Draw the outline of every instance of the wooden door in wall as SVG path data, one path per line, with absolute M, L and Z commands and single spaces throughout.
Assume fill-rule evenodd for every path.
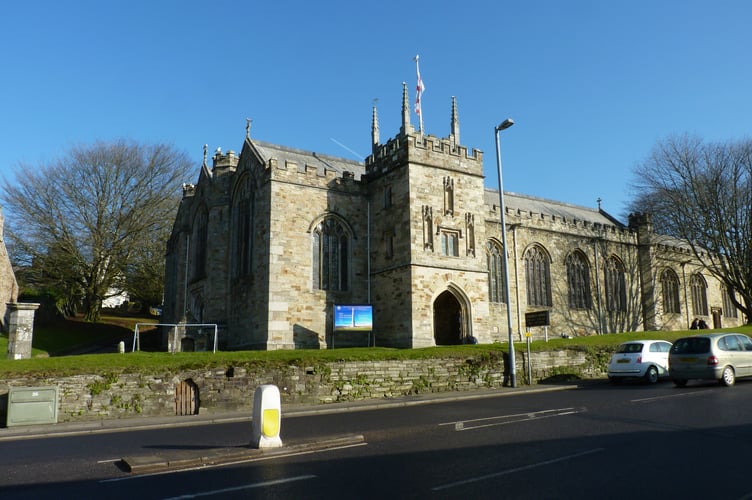
M 175 405 L 176 415 L 193 415 L 198 414 L 199 405 L 198 388 L 190 378 L 177 385 L 175 389 Z
M 719 308 L 714 308 L 716 307 L 712 308 L 711 307 L 711 312 L 713 323 L 713 327 L 714 329 L 718 329 L 722 328 L 722 310 Z

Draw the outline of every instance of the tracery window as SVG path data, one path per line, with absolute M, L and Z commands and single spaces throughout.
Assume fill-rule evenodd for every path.
M 621 261 L 615 257 L 611 257 L 606 260 L 604 270 L 604 276 L 606 307 L 608 311 L 623 312 L 627 310 L 625 269 Z
M 670 269 L 665 269 L 661 275 L 660 281 L 662 289 L 663 311 L 666 313 L 681 313 L 679 287 L 679 280 L 675 272 Z
M 205 207 L 201 206 L 197 212 L 194 219 L 192 236 L 191 241 L 193 248 L 192 279 L 196 280 L 205 277 L 206 271 L 207 258 L 208 216 Z
M 527 293 L 527 301 L 529 306 L 552 306 L 551 289 L 550 266 L 550 260 L 546 252 L 540 247 L 536 245 L 527 250 L 524 257 Z
M 729 290 L 726 286 L 722 287 L 723 309 L 723 316 L 729 318 L 738 318 L 738 311 L 732 300 L 733 289 Z
M 589 273 L 589 265 L 585 256 L 581 251 L 576 251 L 569 254 L 566 259 L 567 278 L 568 286 L 568 295 L 569 307 L 573 309 L 590 309 L 592 304 Z
M 489 289 L 489 301 L 495 303 L 505 303 L 505 290 L 503 253 L 502 246 L 490 240 L 486 245 Z
M 233 278 L 252 275 L 252 259 L 254 243 L 254 234 L 252 230 L 252 223 L 254 216 L 255 200 L 251 186 L 250 176 L 244 176 L 240 182 L 233 196 L 232 207 L 232 253 L 231 257 Z
M 708 316 L 707 293 L 706 295 L 707 283 L 701 274 L 697 273 L 692 275 L 690 278 L 690 286 L 693 309 L 694 314 Z
M 350 260 L 349 251 L 349 242 L 350 238 L 347 229 L 339 220 L 333 217 L 328 217 L 320 222 L 313 230 L 313 284 L 316 289 L 335 291 L 343 291 L 348 289 Z

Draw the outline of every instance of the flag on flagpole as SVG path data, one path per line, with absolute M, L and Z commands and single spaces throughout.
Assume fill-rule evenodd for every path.
M 416 55 L 414 59 L 416 63 L 417 84 L 416 89 L 416 94 L 415 111 L 418 116 L 419 120 L 419 130 L 421 134 L 423 131 L 423 124 L 421 107 L 421 103 L 422 95 L 425 90 L 425 86 L 423 82 L 420 74 L 419 65 L 419 55 Z

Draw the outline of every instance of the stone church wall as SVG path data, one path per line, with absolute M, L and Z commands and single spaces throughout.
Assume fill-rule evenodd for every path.
M 268 303 L 270 316 L 268 327 L 270 348 L 319 348 L 331 342 L 331 313 L 335 304 L 355 304 L 367 302 L 367 266 L 366 262 L 367 220 L 366 198 L 362 194 L 362 185 L 349 178 L 337 177 L 334 172 L 300 171 L 296 165 L 287 165 L 285 169 L 280 168 L 272 173 L 271 187 L 269 285 Z M 313 284 L 312 261 L 312 229 L 326 217 L 337 217 L 352 233 L 349 238 L 350 266 L 350 277 L 347 291 L 328 291 L 316 289 Z
M 371 172 L 368 179 L 369 211 L 371 215 L 370 263 L 370 294 L 374 318 L 374 331 L 378 345 L 394 347 L 413 347 L 413 340 L 403 333 L 410 331 L 414 314 L 409 284 L 412 278 L 411 248 L 414 232 L 411 228 L 411 213 L 403 208 L 411 204 L 411 185 L 405 169 L 397 169 L 391 160 L 396 157 L 400 158 L 402 149 L 397 149 L 397 141 L 391 141 L 382 150 L 391 152 L 378 167 Z
M 409 122 L 409 105 L 403 88 L 403 123 L 398 135 L 380 144 L 375 109 L 372 129 L 373 151 L 362 163 L 250 140 L 249 127 L 241 154 L 215 155 L 213 171 L 204 164 L 198 185 L 184 197 L 168 250 L 165 310 L 177 321 L 201 319 L 222 324 L 224 347 L 234 349 L 327 348 L 333 346 L 332 313 L 334 305 L 372 303 L 374 310 L 374 333 L 377 345 L 395 347 L 418 347 L 466 341 L 472 337 L 483 343 L 508 341 L 508 311 L 505 303 L 490 302 L 487 244 L 501 245 L 501 217 L 497 194 L 484 188 L 483 153 L 459 145 L 459 125 L 453 100 L 451 134 L 445 139 L 415 131 Z M 505 192 L 510 300 L 512 331 L 519 342 L 528 330 L 535 339 L 558 335 L 575 336 L 652 329 L 684 329 L 699 312 L 691 310 L 690 277 L 699 272 L 707 286 L 708 312 L 701 315 L 706 322 L 723 321 L 723 327 L 742 323 L 743 319 L 722 316 L 723 292 L 719 282 L 697 267 L 697 260 L 678 244 L 661 242 L 653 233 L 648 219 L 637 217 L 626 226 L 601 210 Z M 314 232 L 327 217 L 338 220 L 347 231 L 347 290 L 320 290 L 314 278 Z M 253 192 L 252 271 L 243 276 L 233 276 L 235 216 L 232 193 L 249 176 Z M 207 212 L 209 245 L 206 277 L 185 282 L 180 273 L 196 258 L 195 247 L 188 247 L 201 206 Z M 548 304 L 529 305 L 526 257 L 532 248 L 540 248 L 548 267 Z M 681 279 L 681 312 L 665 314 L 661 296 L 660 274 L 668 267 Z M 606 303 L 606 264 L 609 258 L 623 268 L 624 290 L 621 309 L 615 310 Z M 571 255 L 582 256 L 586 284 L 572 288 L 566 264 Z M 526 313 L 549 311 L 550 326 L 526 327 Z M 570 290 L 580 290 L 588 300 L 570 304 Z M 457 238 L 457 251 L 446 252 L 441 243 Z M 344 345 L 363 345 L 362 340 L 343 335 Z

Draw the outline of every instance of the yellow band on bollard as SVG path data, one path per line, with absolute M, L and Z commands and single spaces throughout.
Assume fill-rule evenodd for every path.
M 274 437 L 278 435 L 280 431 L 280 417 L 279 412 L 276 408 L 274 409 L 263 409 L 262 428 L 262 434 L 267 437 Z

